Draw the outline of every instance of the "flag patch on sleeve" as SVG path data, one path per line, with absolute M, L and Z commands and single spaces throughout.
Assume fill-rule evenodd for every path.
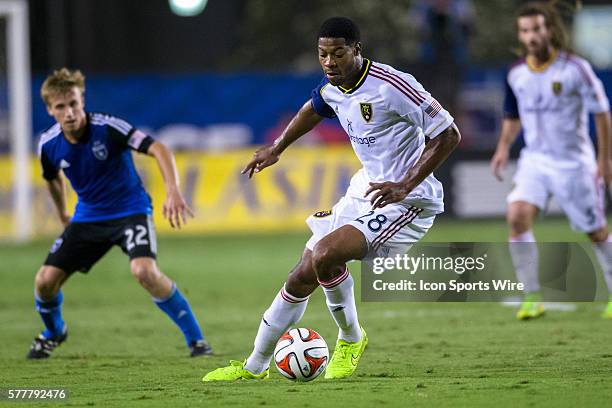
M 429 115 L 429 116 L 433 118 L 434 117 L 441 111 L 442 107 L 437 101 L 438 100 L 433 99 L 429 106 L 425 109 L 425 113 Z

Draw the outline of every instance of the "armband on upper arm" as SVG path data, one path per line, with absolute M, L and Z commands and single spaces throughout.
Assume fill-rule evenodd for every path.
M 152 137 L 137 129 L 133 129 L 128 136 L 128 146 L 133 149 L 141 153 L 147 153 L 149 148 L 155 141 Z

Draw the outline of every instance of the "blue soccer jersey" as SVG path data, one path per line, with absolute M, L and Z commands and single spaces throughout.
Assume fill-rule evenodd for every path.
M 64 172 L 78 196 L 78 200 L 72 222 L 89 222 L 113 219 L 136 214 L 150 214 L 152 210 L 151 200 L 145 190 L 132 160 L 131 149 L 145 153 L 154 140 L 125 121 L 109 115 L 98 113 L 88 113 L 86 129 L 81 141 L 75 144 L 70 143 L 65 137 L 60 127 L 57 123 L 42 134 L 39 146 L 39 153 L 43 171 L 43 176 L 47 181 L 57 177 L 60 170 Z

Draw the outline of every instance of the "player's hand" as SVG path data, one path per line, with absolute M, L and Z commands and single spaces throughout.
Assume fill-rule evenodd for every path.
M 276 163 L 279 159 L 279 155 L 276 153 L 273 145 L 268 145 L 257 149 L 253 156 L 253 158 L 246 166 L 241 172 L 241 174 L 248 174 L 249 178 L 252 178 L 253 174 L 259 172 L 265 168 L 270 166 Z
M 401 201 L 409 194 L 410 190 L 404 183 L 398 182 L 387 182 L 377 183 L 369 182 L 370 186 L 363 197 L 368 197 L 371 193 L 376 192 L 371 198 L 372 208 L 374 209 L 383 207 L 389 204 Z
M 60 215 L 60 221 L 64 227 L 66 227 L 71 223 L 71 219 L 72 217 L 67 213 L 65 213 Z
M 186 203 L 180 192 L 175 189 L 168 191 L 162 210 L 163 217 L 168 220 L 172 228 L 176 228 L 180 229 L 182 225 L 186 224 L 187 215 L 193 217 L 194 216 L 193 212 Z
M 609 187 L 612 182 L 612 160 L 608 159 L 609 160 L 598 160 L 598 177 L 599 177 L 603 178 L 606 187 L 610 188 Z
M 502 150 L 496 150 L 496 151 L 490 163 L 491 170 L 493 174 L 497 179 L 499 181 L 503 181 L 502 173 L 505 169 L 507 165 L 508 161 L 509 155 L 508 151 Z

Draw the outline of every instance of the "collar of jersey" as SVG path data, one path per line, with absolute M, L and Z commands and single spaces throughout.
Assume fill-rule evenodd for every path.
M 86 145 L 89 141 L 91 137 L 90 117 L 90 113 L 86 111 L 86 123 L 83 138 L 76 143 L 74 144 L 69 141 L 62 130 L 61 134 L 63 138 L 66 142 L 67 143 L 72 146 L 81 146 Z
M 543 64 L 537 67 L 534 63 L 534 58 L 531 56 L 526 56 L 525 61 L 528 67 L 531 71 L 539 73 L 542 72 L 546 71 L 551 64 L 556 60 L 557 56 L 558 53 L 556 49 L 554 49 L 549 59 Z
M 348 89 L 345 88 L 341 86 L 337 87 L 345 94 L 353 93 L 355 91 L 364 83 L 366 78 L 369 71 L 370 65 L 371 63 L 369 59 L 364 58 L 364 61 L 362 69 L 362 73 L 359 80 L 357 82 L 352 88 Z

